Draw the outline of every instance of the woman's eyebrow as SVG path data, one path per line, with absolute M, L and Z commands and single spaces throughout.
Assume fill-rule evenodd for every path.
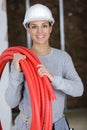
M 37 23 L 32 23 L 29 25 L 37 25 Z M 48 24 L 47 20 L 46 22 L 41 23 L 43 24 Z
M 32 23 L 29 25 L 36 25 L 38 24 Z

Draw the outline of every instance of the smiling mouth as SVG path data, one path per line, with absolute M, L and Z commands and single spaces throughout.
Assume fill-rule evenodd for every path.
M 42 35 L 36 37 L 39 39 L 43 39 L 45 37 Z

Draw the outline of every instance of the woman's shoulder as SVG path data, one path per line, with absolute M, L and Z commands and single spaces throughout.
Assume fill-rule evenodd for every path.
M 52 48 L 54 54 L 61 57 L 71 57 L 68 52 L 65 51 L 60 49 L 54 48 Z
M 69 63 L 73 60 L 72 59 L 69 53 L 60 49 L 53 48 L 53 58 L 54 56 L 57 60 L 58 58 L 58 63 L 59 61 L 64 63 L 65 64 Z

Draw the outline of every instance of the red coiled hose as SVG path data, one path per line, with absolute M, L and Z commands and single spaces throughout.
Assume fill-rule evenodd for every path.
M 51 99 L 54 100 L 56 99 L 54 92 L 50 83 L 47 77 L 45 76 L 43 76 L 43 78 L 40 77 L 37 72 L 37 65 L 42 63 L 40 61 L 34 53 L 30 50 L 26 48 L 21 46 L 16 46 L 18 47 L 11 47 L 7 49 L 4 51 L 3 52 L 0 57 L 0 76 L 1 76 L 5 66 L 7 62 L 12 60 L 14 55 L 14 53 L 20 53 L 27 56 L 25 60 L 20 60 L 20 64 L 23 72 L 25 76 L 28 86 L 28 88 L 30 95 L 32 111 L 32 115 L 31 130 L 42 130 L 44 126 L 44 130 L 52 130 L 52 110 Z
M 0 124 L 0 130 L 2 130 L 1 123 Z

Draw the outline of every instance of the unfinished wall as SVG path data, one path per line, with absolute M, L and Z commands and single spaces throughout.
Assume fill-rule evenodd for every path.
M 87 43 L 86 45 L 87 37 L 87 19 L 86 15 L 87 9 L 87 0 L 81 0 L 83 1 L 75 0 L 64 0 L 64 11 L 65 17 L 64 15 L 65 23 L 65 41 L 66 51 L 71 55 L 76 68 L 80 76 L 81 77 L 85 87 L 84 95 L 82 97 L 78 98 L 73 98 L 68 96 L 68 108 L 87 108 L 87 101 L 86 103 L 87 97 L 87 57 Z M 9 44 L 10 46 L 17 45 L 22 45 L 26 46 L 26 32 L 22 24 L 24 16 L 25 10 L 25 3 L 24 1 L 16 0 L 9 0 L 7 1 L 8 19 L 8 32 Z M 59 1 L 57 0 L 53 1 L 49 0 L 40 0 L 42 1 L 36 0 L 30 0 L 31 4 L 38 3 L 42 3 L 46 5 L 52 10 L 54 17 L 56 21 L 54 26 L 53 29 L 52 38 L 51 36 L 50 42 L 53 47 L 60 48 L 60 39 L 59 20 Z

